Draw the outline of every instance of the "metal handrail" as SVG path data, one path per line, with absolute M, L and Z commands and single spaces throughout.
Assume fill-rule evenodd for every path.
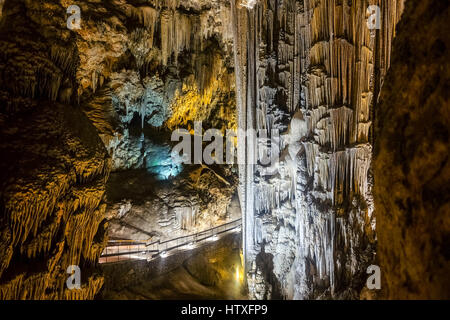
M 165 252 L 173 250 L 182 247 L 191 243 L 198 243 L 206 240 L 216 235 L 224 233 L 232 230 L 236 228 L 241 226 L 241 219 L 238 219 L 218 226 L 192 234 L 162 241 L 158 240 L 153 242 L 149 244 L 145 244 L 141 242 L 137 242 L 134 244 L 138 246 L 142 245 L 146 247 L 142 249 L 144 250 L 131 251 L 112 253 L 108 254 L 108 247 L 105 248 L 106 255 L 105 253 L 101 253 L 101 258 L 116 257 L 136 254 L 157 253 L 151 257 L 158 256 L 161 252 Z M 147 249 L 147 247 L 158 244 L 157 249 Z M 169 248 L 169 242 L 178 242 L 174 245 Z M 188 241 L 183 241 L 179 244 L 179 239 L 188 239 Z M 233 224 L 237 224 L 231 227 L 227 228 L 229 226 Z M 165 249 L 160 247 L 165 244 Z M 119 247 L 119 245 L 115 245 L 112 247 Z M 216 230 L 216 232 L 210 232 Z M 222 230 L 218 229 L 222 228 Z
M 185 236 L 181 236 L 176 238 L 170 239 L 163 241 L 159 241 L 160 244 L 162 244 L 173 241 L 185 238 L 187 238 L 198 235 L 199 234 L 206 233 L 213 230 L 218 229 L 225 226 L 232 224 L 236 222 L 241 221 L 241 219 L 238 219 L 221 225 L 220 226 L 212 227 L 212 228 L 200 231 L 194 234 L 192 234 Z
M 122 246 L 139 245 L 146 245 L 146 243 L 145 241 L 139 242 L 131 242 L 133 241 L 127 242 L 119 242 L 115 243 L 115 242 L 108 241 L 108 244 L 112 246 Z

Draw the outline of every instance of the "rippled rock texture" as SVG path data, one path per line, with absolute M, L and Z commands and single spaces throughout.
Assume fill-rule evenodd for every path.
M 376 142 L 374 166 L 375 182 L 374 194 L 377 219 L 378 253 L 382 276 L 383 297 L 394 299 L 450 299 L 450 279 L 448 275 L 450 268 L 450 228 L 449 183 L 450 173 L 449 150 L 450 106 L 449 90 L 450 72 L 448 67 L 450 42 L 447 25 L 450 18 L 450 7 L 447 1 L 412 1 L 406 3 L 405 10 L 394 45 L 391 68 L 382 90 L 379 106 L 376 111 Z
M 95 271 L 94 266 L 105 245 L 105 207 L 104 200 L 105 184 L 111 168 L 110 159 L 95 129 L 79 108 L 69 104 L 71 88 L 75 83 L 75 74 L 77 63 L 75 56 L 76 48 L 69 30 L 55 28 L 54 24 L 64 25 L 65 21 L 64 11 L 53 9 L 62 7 L 54 3 L 48 3 L 39 8 L 39 4 L 27 1 L 6 1 L 2 7 L 0 42 L 2 53 L 0 60 L 0 94 L 1 178 L 0 201 L 1 207 L 0 226 L 1 230 L 0 251 L 0 299 L 93 299 L 103 284 L 103 278 Z M 69 290 L 66 286 L 66 268 L 71 265 L 78 265 L 81 269 L 81 289 Z M 57 54 L 58 49 L 65 54 Z
M 103 284 L 103 278 L 92 269 L 106 244 L 104 215 L 106 206 L 104 202 L 105 185 L 110 169 L 110 160 L 103 145 L 91 123 L 81 112 L 69 106 L 47 101 L 37 103 L 34 110 L 13 115 L 2 114 L 0 134 L 2 138 L 1 150 L 2 158 L 0 170 L 1 191 L 0 246 L 0 299 L 92 299 Z M 81 290 L 70 290 L 66 288 L 67 268 L 70 264 L 80 266 L 82 274 L 82 283 Z
M 171 134 L 158 144 L 154 140 L 153 134 L 146 129 L 171 130 L 181 127 L 191 130 L 194 121 L 204 121 L 204 129 L 213 127 L 224 130 L 235 128 L 235 107 L 231 28 L 229 4 L 225 0 L 207 1 L 121 1 L 116 0 L 101 5 L 88 3 L 80 5 L 82 13 L 97 14 L 100 18 L 92 17 L 77 31 L 77 47 L 80 53 L 80 67 L 77 71 L 78 96 L 83 95 L 82 108 L 93 122 L 113 159 L 113 170 L 147 168 L 152 149 L 166 148 Z M 143 142 L 152 139 L 154 144 Z

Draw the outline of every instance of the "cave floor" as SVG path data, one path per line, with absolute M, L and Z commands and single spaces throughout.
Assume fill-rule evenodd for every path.
M 212 287 L 206 286 L 188 272 L 185 267 L 181 266 L 150 281 L 144 283 L 140 285 L 128 287 L 121 291 L 106 295 L 104 299 L 137 300 L 180 300 L 187 299 L 198 300 L 217 299 L 221 300 L 236 299 L 246 299 L 246 296 L 241 293 L 239 285 L 230 283 L 219 287 L 215 286 Z

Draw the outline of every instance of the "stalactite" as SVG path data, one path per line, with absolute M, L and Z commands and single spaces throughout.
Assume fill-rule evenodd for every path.
M 365 206 L 363 202 L 370 199 L 369 171 L 371 159 L 371 147 L 369 143 L 369 134 L 374 87 L 382 82 L 382 78 L 375 78 L 375 59 L 380 53 L 375 46 L 374 35 L 366 26 L 366 11 L 370 1 L 303 0 L 303 1 L 288 0 L 281 3 L 260 0 L 251 8 L 232 8 L 236 17 L 234 27 L 240 35 L 239 39 L 235 38 L 237 87 L 237 92 L 258 92 L 257 99 L 245 102 L 237 100 L 239 111 L 248 113 L 248 108 L 256 108 L 256 129 L 278 129 L 283 133 L 287 128 L 284 123 L 298 111 L 302 112 L 307 130 L 288 140 L 286 145 L 293 159 L 282 158 L 279 165 L 288 174 L 280 174 L 283 178 L 274 175 L 254 178 L 249 174 L 243 181 L 243 189 L 249 190 L 254 183 L 255 193 L 244 198 L 248 201 L 255 200 L 254 212 L 244 212 L 248 225 L 254 224 L 254 213 L 267 223 L 257 223 L 255 233 L 264 238 L 265 232 L 257 228 L 285 227 L 269 220 L 268 216 L 284 215 L 290 206 L 295 208 L 298 234 L 297 257 L 293 260 L 278 259 L 276 255 L 283 256 L 276 235 L 266 240 L 265 251 L 274 253 L 275 268 L 285 268 L 285 264 L 295 264 L 294 270 L 296 289 L 285 293 L 292 297 L 305 298 L 314 294 L 314 287 L 325 284 L 330 288 L 329 295 L 334 296 L 336 287 L 343 286 L 336 281 L 351 282 L 347 275 L 355 271 L 354 262 L 348 272 L 342 269 L 341 260 L 355 259 L 357 243 L 348 248 L 336 247 L 337 236 L 344 224 L 336 224 L 339 215 L 344 215 L 350 208 L 345 199 L 357 204 L 351 213 L 363 216 L 370 216 L 370 205 Z M 383 42 L 390 42 L 400 15 L 396 9 L 401 7 L 403 1 L 386 2 L 375 1 L 384 8 L 384 23 L 387 33 L 380 35 Z M 355 237 L 365 237 L 363 227 L 358 224 L 358 231 L 345 231 Z M 248 250 L 246 259 L 253 260 L 252 250 L 257 252 L 261 249 L 256 245 Z M 251 128 L 252 124 L 237 121 L 240 128 Z M 288 281 L 286 273 L 278 273 L 279 281 Z M 252 80 L 251 68 L 257 68 L 256 80 Z M 305 155 L 294 154 L 300 145 Z M 256 173 L 266 172 L 262 167 L 256 166 Z M 318 271 L 314 276 L 308 275 L 311 269 Z M 255 55 L 250 50 L 253 45 L 257 46 Z M 346 229 L 355 227 L 350 223 L 345 225 Z M 249 169 L 240 167 L 241 173 Z M 255 18 L 256 30 L 252 29 L 253 24 Z M 241 60 L 242 55 L 247 56 L 246 60 Z M 386 61 L 387 54 L 380 60 Z M 346 244 L 354 240 L 346 239 Z M 254 275 L 258 270 L 250 270 Z M 294 190 L 293 196 L 288 190 Z M 287 251 L 293 248 L 283 247 Z
M 0 257 L 0 277 L 7 273 L 10 280 L 0 282 L 0 299 L 61 299 L 65 296 L 58 287 L 63 288 L 66 279 L 65 268 L 71 264 L 78 265 L 81 260 L 94 264 L 106 244 L 103 238 L 93 241 L 104 218 L 105 205 L 102 205 L 105 183 L 108 176 L 111 164 L 105 153 L 100 140 L 95 138 L 94 129 L 78 111 L 55 104 L 41 105 L 39 113 L 28 119 L 26 125 L 18 127 L 18 135 L 2 149 L 6 156 L 13 151 L 18 163 L 13 171 L 19 177 L 15 179 L 1 177 L 4 181 L 9 181 L 7 187 L 1 195 L 8 221 L 6 227 L 10 232 L 7 237 L 2 237 L 1 241 L 2 253 Z M 35 273 L 31 269 L 25 273 L 20 266 L 20 256 L 31 260 L 38 259 L 44 262 L 43 269 Z M 100 289 L 92 284 L 87 285 L 84 297 L 91 297 Z M 27 142 L 19 154 L 16 147 L 17 142 L 25 138 Z M 78 124 L 85 130 L 90 138 L 86 140 L 86 135 L 80 134 Z M 33 163 L 32 169 L 22 170 L 27 167 L 28 160 Z M 8 174 L 8 170 L 2 170 L 3 174 Z M 61 286 L 57 282 L 62 281 Z
M 116 143 L 123 137 L 111 135 L 116 130 L 105 114 L 132 119 L 136 110 L 141 117 L 141 126 L 152 121 L 163 123 L 169 116 L 169 109 L 163 116 L 160 109 L 168 109 L 172 98 L 178 102 L 174 107 L 184 107 L 182 94 L 175 94 L 184 84 L 202 107 L 196 110 L 198 116 L 223 117 L 222 122 L 212 124 L 225 129 L 235 129 L 235 117 L 228 115 L 233 108 L 232 63 L 229 59 L 232 37 L 231 16 L 226 1 L 213 1 L 214 3 L 171 0 L 152 0 L 140 4 L 121 1 L 108 4 L 99 3 L 94 6 L 82 2 L 82 29 L 69 31 L 64 24 L 65 18 L 63 5 L 57 2 L 43 5 L 35 2 L 19 0 L 20 4 L 6 15 L 1 15 L 2 25 L 12 29 L 0 40 L 1 112 L 12 119 L 7 126 L 1 126 L 1 136 L 6 138 L 5 156 L 18 157 L 16 180 L 7 170 L 3 170 L 5 187 L 1 193 L 7 219 L 4 225 L 0 225 L 3 235 L 0 240 L 0 298 L 67 299 L 92 299 L 102 286 L 102 279 L 85 277 L 81 290 L 76 292 L 65 289 L 66 266 L 82 262 L 90 266 L 95 264 L 105 245 L 106 237 L 102 237 L 104 222 L 104 187 L 112 163 L 96 133 L 105 141 Z M 43 268 L 35 275 L 32 268 L 22 275 L 14 268 L 23 258 L 43 261 Z M 181 108 L 172 124 L 177 125 L 192 118 Z M 173 71 L 180 65 L 192 75 L 186 76 Z M 130 93 L 130 97 L 114 95 L 119 91 Z M 27 20 L 17 18 L 23 14 L 32 18 Z M 187 57 L 196 62 L 186 66 Z M 79 111 L 80 107 L 95 127 Z M 1 278 L 3 274 L 8 274 L 8 282 Z M 23 120 L 19 111 L 27 111 Z M 24 144 L 24 150 L 18 150 L 17 145 Z M 112 14 L 104 15 L 106 10 L 111 10 Z M 163 90 L 169 98 L 159 94 Z

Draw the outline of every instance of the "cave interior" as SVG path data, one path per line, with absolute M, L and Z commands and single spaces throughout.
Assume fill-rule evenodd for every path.
M 450 299 L 450 164 L 449 159 L 450 93 L 450 4 L 439 0 L 55 0 L 48 1 L 0 0 L 0 300 L 183 299 Z

